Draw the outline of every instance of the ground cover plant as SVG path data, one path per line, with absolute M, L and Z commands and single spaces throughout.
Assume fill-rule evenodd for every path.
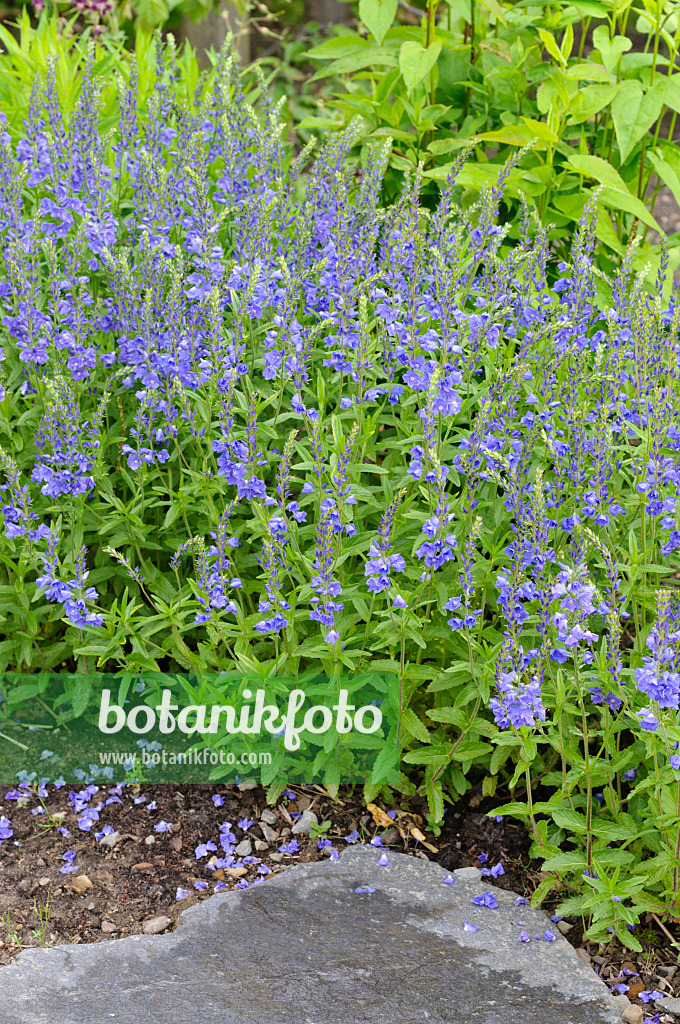
M 436 210 L 423 209 L 417 173 L 391 208 L 378 203 L 390 143 L 382 143 L 360 165 L 347 160 L 359 126 L 296 154 L 281 139 L 279 114 L 262 88 L 257 111 L 246 102 L 241 74 L 226 50 L 211 75 L 188 91 L 174 53 L 157 45 L 155 90 L 140 107 L 133 62 L 121 65 L 118 125 L 102 134 L 98 121 L 99 78 L 91 67 L 82 76 L 75 105 L 64 114 L 53 75 L 36 88 L 23 131 L 3 132 L 0 171 L 0 293 L 3 306 L 1 616 L 0 666 L 25 676 L 3 684 L 4 733 L 45 709 L 60 722 L 96 715 L 95 670 L 123 672 L 119 699 L 158 700 L 139 678 L 149 671 L 213 672 L 235 668 L 264 677 L 320 668 L 331 678 L 370 666 L 399 676 L 405 793 L 424 792 L 434 826 L 449 802 L 478 783 L 504 814 L 526 820 L 546 875 L 534 899 L 562 893 L 561 911 L 591 917 L 589 936 L 639 946 L 634 928 L 642 911 L 676 917 L 678 896 L 680 640 L 678 587 L 678 310 L 664 258 L 652 292 L 633 271 L 634 243 L 611 278 L 592 262 L 597 201 L 587 204 L 568 259 L 555 261 L 542 223 L 522 207 L 520 236 L 510 244 L 496 214 L 512 162 L 475 205 L 462 209 L 456 178 L 468 154 L 452 170 Z M 62 685 L 45 670 L 78 668 Z

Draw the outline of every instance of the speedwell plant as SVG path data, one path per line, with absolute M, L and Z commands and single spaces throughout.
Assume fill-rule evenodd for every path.
M 456 177 L 467 154 L 452 168 L 436 211 L 423 212 L 418 173 L 389 210 L 378 203 L 390 142 L 375 148 L 361 166 L 347 161 L 358 127 L 293 158 L 265 92 L 256 113 L 244 100 L 241 74 L 226 51 L 192 102 L 179 102 L 175 59 L 159 50 L 155 90 L 142 109 L 138 103 L 134 61 L 120 78 L 120 122 L 110 134 L 98 130 L 98 97 L 103 83 L 89 70 L 72 114 L 65 119 L 49 76 L 35 95 L 19 141 L 3 134 L 0 168 L 0 296 L 3 327 L 1 613 L 0 667 L 33 675 L 4 694 L 13 716 L 40 699 L 62 720 L 89 713 L 87 690 L 49 691 L 47 670 L 205 673 L 236 669 L 255 676 L 373 670 L 398 674 L 406 790 L 421 786 L 438 821 L 448 801 L 480 782 L 484 794 L 515 798 L 499 810 L 526 819 L 548 876 L 535 897 L 562 888 L 567 910 L 594 914 L 593 938 L 613 932 L 636 947 L 633 926 L 642 910 L 678 915 L 680 855 L 680 630 L 678 488 L 680 460 L 679 316 L 664 258 L 652 295 L 632 272 L 634 245 L 611 280 L 592 264 L 596 203 L 587 206 L 568 261 L 554 264 L 544 228 L 525 211 L 512 247 L 495 218 L 512 160 L 476 205 L 461 211 Z

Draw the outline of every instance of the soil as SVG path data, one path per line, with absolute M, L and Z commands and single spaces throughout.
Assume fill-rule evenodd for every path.
M 265 789 L 248 784 L 216 787 L 138 785 L 120 788 L 108 783 L 90 793 L 89 808 L 102 805 L 90 831 L 81 831 L 67 788 L 45 787 L 42 796 L 23 789 L 23 800 L 7 799 L 8 788 L 0 789 L 0 830 L 5 815 L 14 834 L 0 842 L 0 965 L 7 965 L 23 947 L 69 943 L 96 942 L 141 932 L 144 922 L 165 915 L 173 929 L 179 912 L 213 894 L 219 882 L 223 888 L 266 882 L 263 865 L 273 874 L 295 863 L 314 861 L 347 847 L 346 837 L 355 829 L 364 843 L 380 835 L 386 847 L 436 861 L 448 869 L 484 863 L 488 869 L 501 862 L 505 873 L 493 879 L 494 884 L 530 898 L 541 878 L 538 862 L 529 860 L 530 837 L 520 823 L 488 816 L 491 802 L 473 791 L 448 810 L 438 836 L 425 825 L 426 806 L 418 799 L 403 799 L 392 808 L 366 809 L 359 789 L 343 788 L 334 802 L 321 787 L 300 787 L 269 810 L 277 815 L 268 838 L 259 820 L 267 805 Z M 573 920 L 566 939 L 589 955 L 593 967 L 609 985 L 628 983 L 628 997 L 640 1004 L 638 993 L 647 989 L 680 996 L 680 970 L 668 937 L 651 917 L 637 931 L 645 950 L 639 955 L 623 949 L 615 940 L 605 948 L 584 941 L 581 923 Z M 210 857 L 220 857 L 220 825 L 226 821 L 238 842 L 249 839 L 253 858 L 231 877 L 219 868 L 211 872 L 206 866 Z M 321 826 L 321 834 L 292 836 L 289 829 L 304 810 L 313 810 Z M 197 861 L 194 848 L 211 840 L 217 849 Z M 282 854 L 278 848 L 296 838 L 300 851 Z M 319 849 L 319 836 L 330 841 L 327 852 Z M 161 821 L 172 825 L 169 831 L 156 830 Z M 660 1021 L 675 1021 L 675 1016 L 661 1013 Z M 64 873 L 60 869 L 70 863 L 77 869 Z M 115 831 L 101 837 L 106 825 Z M 386 826 L 386 811 L 395 822 Z M 177 900 L 177 889 L 189 891 Z M 654 1020 L 652 1005 L 644 1007 Z M 619 977 L 624 969 L 637 972 Z M 194 882 L 207 883 L 197 891 Z M 426 843 L 413 835 L 414 828 Z

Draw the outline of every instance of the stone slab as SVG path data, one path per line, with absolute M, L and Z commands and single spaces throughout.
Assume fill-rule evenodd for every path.
M 621 1011 L 603 984 L 556 929 L 554 942 L 533 939 L 549 926 L 544 913 L 514 904 L 514 894 L 493 887 L 499 909 L 474 906 L 471 897 L 490 888 L 484 880 L 458 878 L 455 885 L 442 885 L 446 873 L 438 864 L 391 852 L 389 868 L 376 864 L 381 851 L 369 846 L 351 846 L 337 860 L 295 866 L 250 889 L 215 895 L 181 914 L 176 931 L 156 936 L 138 935 L 102 943 L 22 951 L 12 965 L 0 969 L 0 1023 L 13 1024 L 225 1024 L 616 1024 Z M 518 940 L 523 928 L 533 936 L 529 943 Z M 373 887 L 372 894 L 356 895 L 356 887 Z M 463 920 L 478 926 L 477 932 L 464 931 Z

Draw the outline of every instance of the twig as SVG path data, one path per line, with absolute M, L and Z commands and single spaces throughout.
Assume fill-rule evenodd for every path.
M 652 918 L 658 925 L 662 930 L 667 937 L 671 942 L 674 947 L 680 948 L 680 943 L 676 940 L 656 914 L 652 913 Z

